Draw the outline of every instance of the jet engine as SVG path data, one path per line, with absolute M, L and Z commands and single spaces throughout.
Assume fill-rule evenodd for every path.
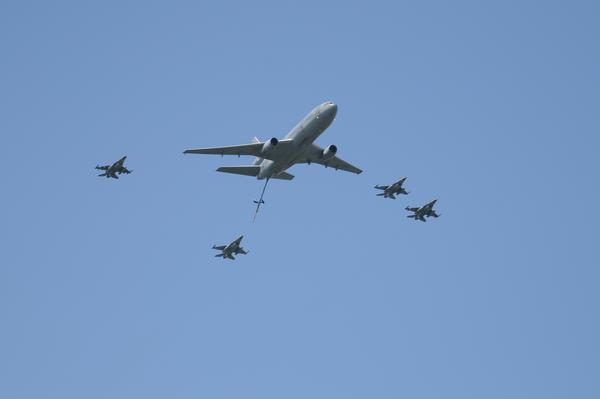
M 273 150 L 277 145 L 279 141 L 278 140 L 278 139 L 274 137 L 268 140 L 263 144 L 262 151 L 263 154 L 267 154 Z
M 336 155 L 337 151 L 337 147 L 333 144 L 326 147 L 326 148 L 322 150 L 321 159 L 326 160 L 328 160 L 332 158 Z

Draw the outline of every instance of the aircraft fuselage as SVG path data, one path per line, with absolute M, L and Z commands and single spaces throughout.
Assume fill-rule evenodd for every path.
M 297 162 L 310 150 L 313 143 L 332 123 L 337 113 L 337 105 L 331 102 L 326 102 L 316 107 L 307 114 L 284 138 L 293 140 L 293 145 L 278 153 L 277 161 L 264 159 L 260 165 L 261 169 L 257 177 L 261 179 L 269 178 L 277 175 L 292 166 Z

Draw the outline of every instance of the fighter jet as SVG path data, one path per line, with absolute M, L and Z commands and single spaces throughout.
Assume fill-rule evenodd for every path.
M 231 243 L 227 245 L 219 246 L 213 245 L 212 248 L 223 252 L 214 256 L 217 257 L 221 257 L 224 259 L 228 259 L 235 260 L 235 257 L 232 255 L 247 254 L 249 251 L 244 250 L 240 245 L 243 238 L 243 234 Z
M 433 209 L 433 207 L 437 201 L 437 199 L 432 201 L 421 207 L 416 207 L 412 208 L 407 206 L 405 209 L 415 213 L 412 215 L 408 215 L 407 217 L 424 222 L 426 221 L 425 217 L 433 217 L 438 218 L 440 215 L 436 213 Z
M 384 192 L 376 194 L 378 196 L 382 196 L 385 198 L 389 198 L 396 199 L 395 195 L 400 194 L 408 195 L 408 193 L 402 186 L 406 179 L 407 178 L 402 178 L 391 185 L 383 185 L 385 186 L 377 185 L 373 188 L 381 190 Z
M 362 170 L 344 161 L 336 156 L 338 150 L 337 146 L 332 144 L 324 148 L 313 143 L 332 123 L 337 113 L 337 105 L 329 101 L 316 107 L 305 116 L 283 139 L 272 138 L 263 142 L 254 137 L 253 143 L 231 146 L 191 149 L 185 150 L 183 154 L 205 154 L 228 155 L 247 155 L 256 157 L 252 165 L 219 167 L 216 171 L 256 177 L 258 179 L 267 179 L 260 198 L 257 202 L 257 209 L 263 201 L 264 190 L 270 179 L 292 180 L 295 176 L 285 171 L 296 164 L 303 163 L 309 164 L 316 163 L 328 167 L 353 173 L 360 174 Z
M 121 173 L 129 174 L 132 172 L 123 165 L 127 157 L 126 155 L 111 165 L 97 166 L 94 169 L 106 171 L 98 176 L 105 176 L 108 178 L 113 178 L 118 179 L 117 174 L 123 174 Z

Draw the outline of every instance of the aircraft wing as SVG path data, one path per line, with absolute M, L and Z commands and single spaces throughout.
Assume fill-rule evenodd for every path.
M 335 156 L 326 160 L 322 160 L 321 156 L 323 149 L 315 144 L 313 144 L 311 149 L 305 158 L 297 162 L 304 163 L 317 163 L 329 167 L 353 173 L 358 174 L 362 173 L 362 170 L 339 158 Z
M 219 147 L 213 147 L 193 149 L 184 150 L 184 154 L 204 154 L 227 155 L 238 155 L 236 156 L 246 155 L 269 159 L 270 160 L 274 160 L 281 149 L 292 145 L 292 139 L 284 139 L 282 140 L 278 140 L 277 144 L 273 147 L 272 151 L 265 153 L 262 150 L 265 143 L 263 142 L 253 143 L 240 145 Z
M 317 163 L 320 163 L 328 167 L 332 167 L 336 169 L 336 170 L 340 170 L 347 171 L 353 173 L 358 174 L 362 173 L 362 170 L 341 159 L 336 156 L 332 158 L 323 163 L 319 162 Z
M 422 210 L 425 214 L 427 212 L 431 212 L 433 209 L 433 204 L 428 204 L 423 207 L 422 206 Z

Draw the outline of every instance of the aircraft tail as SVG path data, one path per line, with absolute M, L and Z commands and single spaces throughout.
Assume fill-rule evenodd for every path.
M 260 166 L 256 165 L 249 165 L 247 166 L 239 166 L 223 167 L 219 167 L 216 171 L 227 173 L 243 175 L 256 177 L 260 171 Z
M 219 167 L 216 171 L 227 173 L 243 175 L 256 177 L 259 173 L 261 168 L 260 165 L 249 165 L 245 166 L 239 166 Z M 286 172 L 282 172 L 277 175 L 272 177 L 273 179 L 288 180 L 292 180 L 295 176 L 291 174 Z
M 119 177 L 114 173 L 109 173 L 108 171 L 104 173 L 98 175 L 99 177 L 103 177 L 119 179 Z
M 282 172 L 277 175 L 272 177 L 274 179 L 288 180 L 292 180 L 295 176 L 289 173 L 285 172 Z

